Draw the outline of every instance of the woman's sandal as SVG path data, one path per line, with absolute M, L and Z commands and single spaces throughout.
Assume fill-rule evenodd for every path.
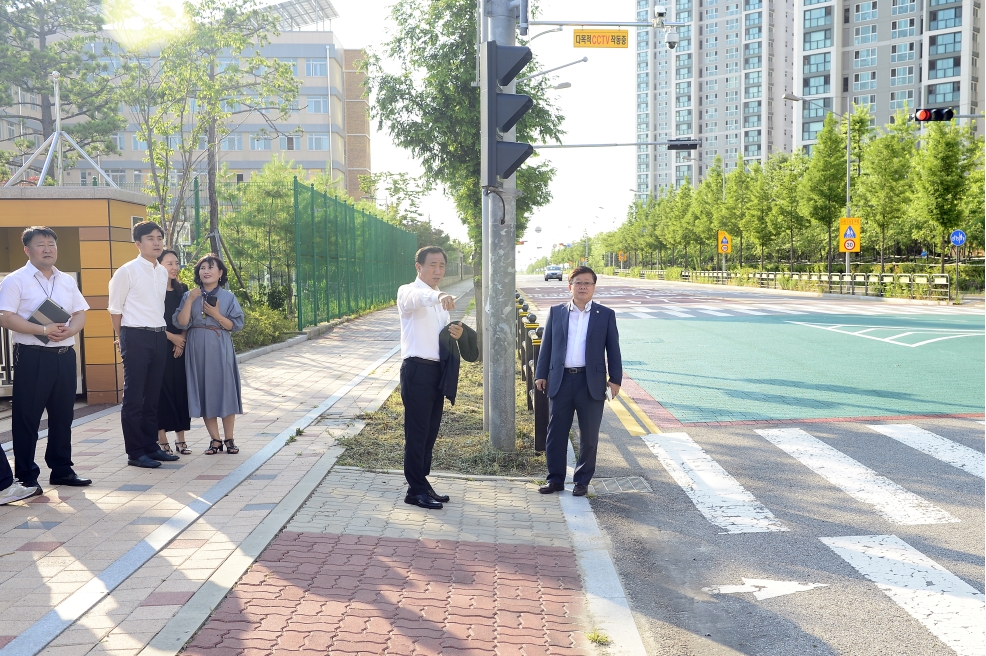
M 223 451 L 223 441 L 216 439 L 211 439 L 209 448 L 203 453 L 206 455 L 213 455 Z
M 177 453 L 184 455 L 191 454 L 192 452 L 184 441 L 176 441 L 175 446 Z
M 224 443 L 228 454 L 239 454 L 239 449 L 234 443 L 234 439 L 225 439 Z
M 172 448 L 168 442 L 159 443 L 159 449 L 165 453 L 170 455 L 173 454 Z

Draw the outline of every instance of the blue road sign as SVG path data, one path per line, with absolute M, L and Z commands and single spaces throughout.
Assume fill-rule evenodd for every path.
M 854 239 L 856 238 L 856 234 L 851 225 L 849 226 L 848 226 L 843 236 L 844 238 L 849 239 Z
M 961 230 L 954 230 L 950 236 L 950 240 L 953 245 L 958 246 L 962 246 L 966 241 L 966 233 Z

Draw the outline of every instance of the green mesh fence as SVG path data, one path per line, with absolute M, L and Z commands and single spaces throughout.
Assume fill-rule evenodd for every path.
M 395 301 L 398 287 L 414 277 L 413 261 L 417 246 L 416 236 L 302 183 L 294 178 L 295 288 L 298 329 Z

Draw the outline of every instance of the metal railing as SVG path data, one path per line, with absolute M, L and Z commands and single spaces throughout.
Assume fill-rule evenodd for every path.
M 889 296 L 914 299 L 951 300 L 951 278 L 949 274 L 903 273 L 898 274 L 884 273 L 832 273 L 749 272 L 742 274 L 718 271 L 681 271 L 680 276 L 681 281 L 688 282 L 780 289 L 792 291 L 814 291 L 826 293 L 881 297 Z M 642 270 L 639 277 L 661 280 L 665 280 L 665 270 Z
M 535 373 L 544 328 L 538 324 L 536 315 L 529 312 L 529 307 L 519 292 L 515 292 L 516 306 L 516 348 L 521 367 L 521 379 L 526 385 L 527 409 L 534 413 L 534 426 L 535 450 L 542 453 L 545 449 L 548 418 L 548 400 L 546 392 L 538 391 L 534 385 Z

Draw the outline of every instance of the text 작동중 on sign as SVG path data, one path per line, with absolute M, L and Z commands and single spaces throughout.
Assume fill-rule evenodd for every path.
M 573 43 L 574 47 L 593 48 L 628 48 L 629 36 L 628 30 L 574 30 Z

